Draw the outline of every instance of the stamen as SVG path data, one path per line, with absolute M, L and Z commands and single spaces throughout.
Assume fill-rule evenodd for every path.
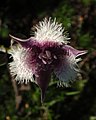
M 48 58 L 51 59 L 51 52 L 47 50 L 45 51 Z

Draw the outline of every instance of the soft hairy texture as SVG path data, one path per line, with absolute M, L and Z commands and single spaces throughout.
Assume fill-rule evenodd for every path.
M 70 41 L 67 41 L 71 38 L 67 38 L 63 33 L 64 33 L 64 29 L 63 28 L 61 23 L 60 25 L 57 21 L 56 23 L 56 19 L 52 20 L 50 17 L 49 20 L 45 18 L 44 21 L 39 22 L 39 24 L 35 26 L 36 30 L 35 32 L 35 36 L 33 37 L 35 37 L 37 41 L 44 42 L 45 40 L 49 41 L 53 42 L 51 41 L 56 42 L 61 43 L 61 42 L 65 44 L 66 44 Z
M 80 56 L 86 53 L 86 51 L 79 51 L 66 44 L 69 43 L 69 38 L 64 34 L 64 30 L 62 26 L 63 25 L 56 22 L 56 19 L 52 20 L 51 18 L 47 19 L 45 17 L 44 21 L 39 22 L 39 24 L 35 26 L 36 31 L 34 31 L 34 36 L 24 40 L 19 38 L 17 38 L 11 35 L 10 36 L 13 40 L 14 41 L 15 40 L 19 45 L 19 47 L 14 46 L 11 46 L 11 50 L 10 54 L 11 54 L 13 58 L 13 62 L 9 63 L 11 75 L 18 81 L 21 83 L 25 82 L 27 84 L 29 81 L 34 82 L 40 87 L 41 91 L 41 100 L 43 101 L 45 96 L 45 92 L 47 88 L 51 78 L 52 73 L 56 73 L 55 74 L 57 77 L 60 84 L 62 85 L 68 86 L 72 81 L 76 80 L 77 73 L 80 71 L 78 66 L 77 63 L 77 62 L 81 60 L 79 57 Z
M 62 61 L 61 67 L 56 70 L 55 73 L 57 77 L 58 77 L 60 81 L 63 81 L 63 84 L 66 86 L 68 86 L 71 81 L 75 80 L 76 75 L 78 71 L 77 71 L 75 67 L 76 67 L 76 62 L 75 58 L 71 55 L 70 57 L 66 57 L 64 61 L 63 63 Z M 74 64 L 74 62 L 75 62 L 75 63 Z
M 66 49 L 67 52 L 68 50 L 68 54 L 67 56 L 66 54 L 64 58 L 59 66 L 60 67 L 57 67 L 54 71 L 54 72 L 59 79 L 60 80 L 58 85 L 61 86 L 59 85 L 63 86 L 61 85 L 70 86 L 70 83 L 74 81 L 75 81 L 78 71 L 79 73 L 80 71 L 79 67 L 77 63 L 82 60 L 81 59 L 76 57 L 80 57 L 78 56 L 82 55 L 86 53 L 86 51 L 80 51 L 73 48 L 67 45 L 66 46 L 65 44 L 64 49 Z
M 33 70 L 34 66 L 33 68 L 30 58 L 30 51 L 32 50 L 28 49 L 24 49 L 24 48 L 20 46 L 18 47 L 13 47 L 10 51 L 11 56 L 12 54 L 13 60 L 10 64 L 9 62 L 9 66 L 10 70 L 12 76 L 15 76 L 16 81 L 20 81 L 18 82 L 23 83 L 25 82 L 26 84 L 30 81 L 29 80 L 32 82 L 34 82 L 33 75 L 34 71 L 33 73 L 34 69 Z M 30 65 L 31 63 L 31 67 Z

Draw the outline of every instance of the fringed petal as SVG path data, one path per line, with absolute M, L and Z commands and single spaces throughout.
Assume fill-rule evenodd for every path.
M 49 41 L 57 42 L 61 44 L 62 43 L 66 44 L 69 43 L 69 39 L 71 39 L 67 37 L 64 33 L 65 32 L 63 26 L 62 28 L 62 24 L 58 24 L 60 23 L 56 22 L 56 19 L 52 20 L 51 17 L 48 19 L 45 18 L 43 21 L 39 22 L 39 24 L 35 26 L 35 30 L 36 29 L 34 36 L 35 34 L 34 38 L 35 36 L 36 40 L 40 42 L 40 43 L 44 42 Z
M 76 61 L 74 57 L 74 55 L 70 55 L 72 56 L 66 56 L 64 60 L 63 60 L 61 65 L 59 65 L 61 66 L 56 69 L 54 70 L 56 71 L 54 71 L 56 75 L 59 79 L 59 80 L 64 82 L 62 82 L 65 86 L 69 86 L 70 82 L 74 81 L 76 77 L 78 71 L 79 71 Z
M 60 65 L 58 65 L 60 66 L 56 68 L 54 72 L 59 79 L 60 81 L 59 82 L 60 84 L 59 85 L 69 86 L 71 84 L 69 83 L 75 81 L 75 79 L 77 75 L 78 72 L 80 72 L 79 67 L 77 63 L 77 62 L 81 60 L 80 58 L 75 58 L 86 53 L 86 51 L 80 51 L 75 49 L 70 46 L 67 45 L 63 48 L 68 51 L 68 55 L 65 55 L 65 56 Z
M 9 67 L 11 75 L 16 78 L 14 79 L 20 83 L 25 83 L 26 85 L 29 81 L 34 82 L 33 76 L 35 68 L 35 67 L 32 66 L 32 60 L 30 52 L 31 54 L 31 50 L 29 49 L 25 49 L 21 47 L 15 48 L 17 47 L 15 47 L 11 49 L 10 54 L 11 54 L 13 58 L 13 62 L 9 63 Z

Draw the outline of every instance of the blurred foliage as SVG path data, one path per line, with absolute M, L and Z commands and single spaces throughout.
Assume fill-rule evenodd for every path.
M 68 5 L 64 2 L 65 3 L 63 3 L 53 12 L 53 16 L 57 18 L 58 22 L 62 22 L 63 26 L 67 29 L 71 27 L 72 16 L 74 15 L 74 10 L 72 6 L 70 5 L 72 4 Z
M 73 120 L 96 120 L 96 76 L 95 78 L 96 70 L 96 0 L 63 0 L 59 1 L 53 0 L 32 0 L 13 0 L 15 1 L 9 0 L 3 1 L 1 0 L 0 9 L 0 52 L 0 67 L 0 120 Z M 78 79 L 72 86 L 68 88 L 62 87 L 57 87 L 56 80 L 55 76 L 53 76 L 50 84 L 48 89 L 46 93 L 46 98 L 43 104 L 41 104 L 40 99 L 40 89 L 35 84 L 31 83 L 27 86 L 20 86 L 13 82 L 8 69 L 8 64 L 11 60 L 9 55 L 7 54 L 7 50 L 10 46 L 10 42 L 9 33 L 16 36 L 21 37 L 30 37 L 30 31 L 31 27 L 37 23 L 45 17 L 51 17 L 57 19 L 58 22 L 62 22 L 62 24 L 69 33 L 69 37 L 71 37 L 71 45 L 75 47 L 75 49 L 77 45 L 79 49 L 86 49 L 89 51 L 87 55 L 85 55 L 81 63 L 79 63 L 81 68 L 81 75 L 78 75 Z M 17 87 L 18 92 L 16 96 L 14 88 L 14 83 Z M 20 106 L 15 106 L 18 105 Z
M 91 34 L 90 36 L 87 32 L 87 34 L 82 35 L 79 40 L 80 47 L 81 45 L 83 48 L 87 48 L 87 50 L 90 45 L 92 41 L 92 39 Z

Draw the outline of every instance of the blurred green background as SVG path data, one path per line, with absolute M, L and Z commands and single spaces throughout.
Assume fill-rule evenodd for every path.
M 1 0 L 0 3 L 0 48 L 4 47 L 6 49 L 6 53 L 0 51 L 0 120 L 96 120 L 96 0 Z M 40 99 L 40 91 L 37 85 L 31 83 L 27 85 L 18 85 L 10 76 L 8 68 L 8 64 L 11 60 L 9 55 L 7 54 L 7 50 L 10 46 L 10 40 L 9 33 L 15 36 L 22 38 L 26 38 L 30 37 L 30 28 L 36 24 L 45 17 L 50 17 L 55 18 L 56 16 L 58 22 L 62 22 L 63 25 L 71 38 L 70 43 L 72 46 L 78 49 L 83 49 L 88 50 L 88 54 L 84 56 L 81 63 L 79 63 L 81 70 L 81 75 L 78 75 L 77 82 L 73 83 L 71 87 L 68 88 L 64 87 L 57 87 L 56 78 L 53 76 L 46 93 L 46 97 L 44 102 L 45 103 L 41 104 Z

